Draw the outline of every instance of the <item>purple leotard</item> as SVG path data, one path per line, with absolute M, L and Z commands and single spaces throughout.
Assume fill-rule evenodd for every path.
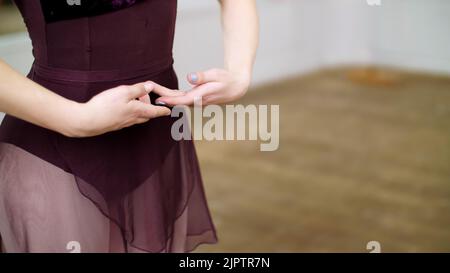
M 200 243 L 216 243 L 217 238 L 206 200 L 193 141 L 174 141 L 171 136 L 171 126 L 176 118 L 166 117 L 154 119 L 144 124 L 90 138 L 70 138 L 7 115 L 0 126 L 0 232 L 5 250 L 11 252 L 68 252 L 75 242 L 82 252 L 158 252 L 191 251 Z M 39 84 L 60 95 L 79 102 L 85 102 L 100 92 L 119 85 L 126 85 L 151 80 L 170 88 L 177 88 L 177 78 L 173 68 L 172 50 L 177 6 L 177 0 L 112 1 L 108 6 L 104 0 L 90 0 L 64 7 L 48 6 L 48 1 L 16 0 L 28 29 L 33 46 L 34 63 L 28 77 Z M 86 3 L 93 4 L 85 9 Z

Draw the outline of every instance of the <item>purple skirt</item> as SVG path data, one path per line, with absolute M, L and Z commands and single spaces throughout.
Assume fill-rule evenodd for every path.
M 0 126 L 0 234 L 5 252 L 70 252 L 74 245 L 82 252 L 184 252 L 193 250 L 198 244 L 218 242 L 206 200 L 193 141 L 175 141 L 171 136 L 171 127 L 175 119 L 171 117 L 156 118 L 146 123 L 99 136 L 79 139 L 70 138 L 7 115 Z M 33 43 L 35 62 L 28 77 L 50 90 L 75 101 L 85 102 L 101 91 L 117 86 L 151 80 L 170 88 L 177 88 L 177 78 L 172 66 L 172 51 L 176 12 L 176 0 L 150 0 L 132 1 L 125 7 L 92 14 L 81 11 L 77 14 L 72 13 L 65 19 L 64 10 L 57 10 L 59 20 L 47 20 L 43 1 L 16 0 L 25 20 Z

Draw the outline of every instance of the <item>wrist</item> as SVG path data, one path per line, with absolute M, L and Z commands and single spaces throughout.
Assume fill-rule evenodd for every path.
M 231 54 L 225 54 L 224 61 L 224 65 L 225 69 L 240 77 L 241 79 L 246 80 L 250 83 L 252 75 L 253 69 L 253 61 L 245 59 L 242 59 L 237 56 L 228 56 Z
M 246 90 L 249 88 L 252 78 L 252 76 L 251 69 L 236 69 L 234 70 L 229 70 L 232 74 L 234 77 L 236 81 L 242 88 Z
M 73 101 L 68 101 L 67 105 L 65 108 L 65 121 L 62 130 L 59 132 L 68 137 L 84 137 L 89 135 L 86 129 L 87 120 L 86 105 L 85 103 L 80 103 Z
M 239 75 L 243 77 L 250 78 L 252 73 L 252 67 L 250 66 L 245 66 L 241 65 L 239 66 L 225 65 L 225 69 L 233 73 L 234 74 Z
M 250 82 L 251 81 L 252 71 L 252 67 L 248 65 L 234 65 L 228 64 L 226 63 L 224 67 L 225 69 L 240 79 L 245 80 Z

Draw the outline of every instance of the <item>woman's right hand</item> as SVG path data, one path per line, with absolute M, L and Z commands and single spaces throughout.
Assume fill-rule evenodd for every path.
M 121 86 L 107 90 L 99 94 L 86 103 L 79 103 L 63 97 L 53 92 L 25 77 L 0 60 L 0 111 L 45 128 L 58 132 L 69 137 L 87 137 L 99 135 L 107 132 L 121 129 L 136 124 L 145 122 L 153 118 L 170 115 L 170 111 L 167 107 L 151 105 L 148 94 L 154 89 L 154 85 L 150 82 L 139 83 L 131 86 Z
M 98 135 L 111 131 L 117 130 L 137 124 L 144 123 L 151 119 L 163 116 L 167 116 L 171 114 L 170 109 L 162 106 L 151 105 L 148 94 L 153 90 L 154 86 L 151 82 L 147 82 L 128 86 L 120 86 L 105 91 L 97 95 L 86 103 L 75 103 L 72 117 L 66 135 L 73 137 L 86 137 Z

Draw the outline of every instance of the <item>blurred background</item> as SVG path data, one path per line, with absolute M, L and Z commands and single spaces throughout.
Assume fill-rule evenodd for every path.
M 382 252 L 450 252 L 450 33 L 450 0 L 381 0 L 379 6 L 369 4 L 378 1 L 356 0 L 258 0 L 261 23 L 261 41 L 255 68 L 253 88 L 240 104 L 280 104 L 280 148 L 274 152 L 260 152 L 258 142 L 236 141 L 196 142 L 210 208 L 219 234 L 219 244 L 202 246 L 196 251 L 227 252 L 368 252 L 366 246 L 369 241 L 379 241 Z M 179 0 L 179 11 L 175 50 L 175 64 L 182 87 L 187 87 L 183 76 L 189 72 L 222 66 L 222 44 L 220 28 L 220 9 L 216 0 Z M 21 18 L 16 8 L 4 0 L 0 1 L 0 57 L 26 75 L 32 62 L 31 45 Z

